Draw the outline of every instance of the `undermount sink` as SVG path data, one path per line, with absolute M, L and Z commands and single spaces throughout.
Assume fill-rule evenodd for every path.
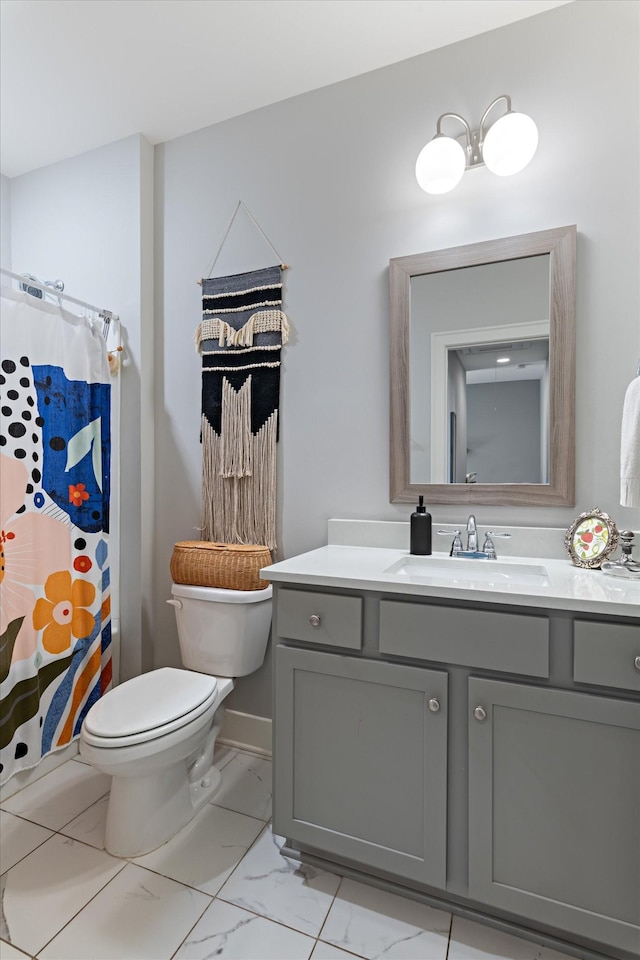
M 542 565 L 517 562 L 503 562 L 495 560 L 462 558 L 442 556 L 416 556 L 412 555 L 403 558 L 387 568 L 384 572 L 416 582 L 446 581 L 455 585 L 493 584 L 508 585 L 549 585 L 548 570 Z

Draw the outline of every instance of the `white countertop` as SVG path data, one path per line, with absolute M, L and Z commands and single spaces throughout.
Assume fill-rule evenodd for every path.
M 475 582 L 468 576 L 469 565 L 483 564 L 483 576 L 495 561 L 462 559 L 452 562 L 446 553 L 433 553 L 436 569 L 427 576 L 420 570 L 414 574 L 408 566 L 402 573 L 388 570 L 410 556 L 407 550 L 332 544 L 271 565 L 261 571 L 262 577 L 276 583 L 296 583 L 304 585 L 366 590 L 415 596 L 493 603 L 640 618 L 640 581 L 615 578 L 596 570 L 578 568 L 568 559 L 548 559 L 544 557 L 501 557 L 495 572 L 509 564 L 537 565 L 546 568 L 545 582 L 527 583 L 512 583 L 496 575 L 496 582 Z M 441 559 L 452 569 L 452 574 L 436 567 Z

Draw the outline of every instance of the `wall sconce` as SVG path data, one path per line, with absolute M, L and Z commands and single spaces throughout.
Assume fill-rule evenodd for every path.
M 446 193 L 456 187 L 466 170 L 484 165 L 497 176 L 508 176 L 519 172 L 530 162 L 536 151 L 538 140 L 538 132 L 535 122 L 526 114 L 511 111 L 511 97 L 503 95 L 494 100 L 484 112 L 478 129 L 474 131 L 463 117 L 454 113 L 444 113 L 438 118 L 435 137 L 421 150 L 416 163 L 416 177 L 421 188 L 431 194 Z M 455 119 L 463 124 L 466 132 L 456 139 L 441 133 L 441 121 L 447 118 Z M 501 101 L 506 101 L 507 112 L 486 130 L 485 125 L 489 112 Z M 466 140 L 464 147 L 460 140 Z

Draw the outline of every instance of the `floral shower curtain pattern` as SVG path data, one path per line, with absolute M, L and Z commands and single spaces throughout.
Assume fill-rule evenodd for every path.
M 27 294 L 3 289 L 0 335 L 0 693 L 0 784 L 18 771 L 35 766 L 42 757 L 76 739 L 88 709 L 103 693 L 111 681 L 110 581 L 108 555 L 110 468 L 110 383 L 106 346 L 98 330 L 85 318 L 75 316 L 50 303 L 35 300 Z

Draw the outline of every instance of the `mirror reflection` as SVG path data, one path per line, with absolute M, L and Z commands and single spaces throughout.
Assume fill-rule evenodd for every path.
M 447 483 L 548 483 L 548 396 L 549 336 L 539 339 L 528 339 L 498 344 L 477 344 L 447 351 L 448 396 Z
M 410 315 L 410 370 L 411 398 L 410 483 L 548 483 L 549 389 L 549 254 L 411 277 Z

